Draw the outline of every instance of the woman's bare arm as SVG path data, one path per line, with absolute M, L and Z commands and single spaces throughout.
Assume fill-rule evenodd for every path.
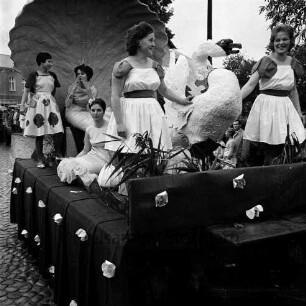
M 164 97 L 173 102 L 175 102 L 183 105 L 192 104 L 192 102 L 193 96 L 185 97 L 180 97 L 168 88 L 163 79 L 161 79 L 161 83 L 158 89 L 159 93 Z
M 84 141 L 84 147 L 82 151 L 76 156 L 79 157 L 80 157 L 87 154 L 91 149 L 91 144 L 89 138 L 89 136 L 87 132 L 85 132 Z
M 121 111 L 120 97 L 121 98 L 124 86 L 125 81 L 125 77 L 119 78 L 112 76 L 112 82 L 111 101 L 111 105 L 112 111 L 113 111 L 117 126 L 117 130 L 118 136 L 126 138 L 126 128 L 123 123 Z
M 248 82 L 242 87 L 241 91 L 242 99 L 245 99 L 255 88 L 259 81 L 259 75 L 257 71 L 255 71 L 251 76 Z

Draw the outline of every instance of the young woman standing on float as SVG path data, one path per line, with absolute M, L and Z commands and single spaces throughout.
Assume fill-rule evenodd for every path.
M 59 82 L 55 73 L 50 71 L 53 65 L 51 55 L 46 52 L 42 52 L 37 55 L 36 60 L 38 67 L 37 71 L 30 73 L 27 79 L 22 97 L 20 111 L 24 114 L 25 107 L 25 103 L 28 98 L 29 92 L 31 97 L 25 120 L 24 136 L 36 136 L 36 147 L 37 167 L 44 168 L 43 139 L 45 135 L 53 135 L 55 153 L 60 159 L 62 156 L 61 148 L 62 140 L 63 127 L 59 108 L 54 98 L 56 92 L 56 88 L 60 86 Z
M 242 99 L 246 98 L 254 89 L 259 82 L 260 93 L 253 104 L 247 121 L 244 134 L 243 139 L 250 141 L 257 145 L 263 146 L 264 156 L 264 164 L 267 165 L 271 164 L 274 158 L 281 154 L 287 134 L 287 125 L 289 128 L 289 135 L 295 134 L 300 144 L 305 141 L 305 132 L 302 120 L 302 115 L 296 85 L 296 77 L 300 76 L 304 73 L 303 66 L 292 57 L 288 53 L 294 45 L 294 32 L 291 26 L 280 24 L 272 29 L 269 47 L 273 52 L 269 55 L 264 57 L 256 63 L 252 70 L 252 74 L 249 80 L 242 88 Z
M 173 93 L 166 85 L 164 81 L 164 70 L 157 62 L 151 59 L 155 46 L 155 39 L 154 30 L 152 26 L 144 21 L 128 29 L 126 37 L 126 46 L 129 56 L 115 64 L 112 75 L 112 86 L 111 105 L 113 112 L 111 116 L 107 133 L 111 135 L 123 137 L 125 145 L 123 152 L 133 153 L 137 151 L 133 134 L 138 133 L 142 134 L 147 131 L 153 142 L 153 146 L 157 148 L 160 138 L 162 150 L 168 150 L 172 148 L 170 133 L 165 116 L 160 105 L 157 100 L 156 92 L 158 91 L 161 95 L 174 102 L 182 104 L 190 104 L 193 97 L 180 97 Z M 110 150 L 115 151 L 121 144 L 117 142 L 110 142 L 105 145 Z

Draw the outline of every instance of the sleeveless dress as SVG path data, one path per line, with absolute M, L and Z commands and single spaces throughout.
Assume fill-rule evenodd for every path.
M 25 85 L 26 88 L 31 88 L 31 92 L 35 94 L 31 98 L 28 109 L 26 115 L 25 121 L 24 136 L 41 136 L 50 134 L 63 133 L 63 127 L 60 112 L 57 104 L 52 94 L 55 88 L 60 86 L 54 73 L 46 75 L 39 75 L 35 72 L 30 75 Z
M 272 145 L 284 144 L 287 134 L 287 125 L 289 125 L 289 136 L 293 133 L 296 135 L 300 144 L 305 140 L 305 130 L 299 115 L 294 106 L 289 96 L 275 96 L 261 93 L 256 98 L 252 107 L 248 118 L 243 136 L 243 138 L 254 142 L 260 142 Z M 259 63 L 258 71 L 260 76 L 259 85 L 260 90 L 266 90 L 270 89 L 277 90 L 284 90 L 289 91 L 293 89 L 295 80 L 295 74 L 292 65 L 278 65 L 267 57 L 263 59 L 265 63 L 271 61 L 265 69 L 262 72 Z M 271 70 L 272 65 L 274 68 L 271 74 L 266 71 Z
M 86 154 L 80 157 L 70 158 L 66 158 L 61 161 L 57 168 L 57 173 L 62 182 L 66 182 L 71 183 L 75 179 L 77 175 L 82 177 L 88 173 L 92 174 L 99 175 L 101 169 L 105 165 L 110 161 L 112 156 L 111 152 L 104 148 L 104 143 L 100 143 L 105 141 L 105 127 L 98 128 L 93 126 L 88 126 L 85 132 L 89 135 L 89 139 L 92 146 L 90 151 Z
M 129 98 L 123 97 L 120 99 L 121 107 L 121 111 L 122 119 L 127 131 L 127 136 L 124 140 L 125 146 L 122 152 L 135 153 L 138 151 L 135 142 L 135 137 L 131 136 L 135 133 L 139 133 L 142 134 L 147 131 L 153 142 L 153 146 L 157 149 L 160 138 L 161 138 L 161 149 L 166 151 L 172 149 L 172 146 L 170 132 L 166 121 L 166 117 L 162 110 L 162 109 L 156 98 L 149 97 L 147 98 Z M 160 76 L 162 79 L 164 75 L 161 67 L 159 66 L 155 68 L 133 68 L 127 61 L 123 61 L 118 65 L 118 70 L 114 69 L 113 73 L 115 77 L 126 77 L 122 94 L 130 92 L 142 90 L 147 90 L 156 91 L 160 84 Z M 117 136 L 117 127 L 114 115 L 112 112 L 108 127 L 107 134 Z M 116 151 L 122 143 L 115 141 L 106 142 L 106 148 L 113 151 Z M 124 67 L 121 75 L 119 70 L 124 65 L 129 66 L 126 71 Z M 107 140 L 112 140 L 108 138 Z

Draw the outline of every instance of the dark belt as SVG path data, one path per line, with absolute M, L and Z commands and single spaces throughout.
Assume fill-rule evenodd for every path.
M 149 90 L 134 90 L 136 91 L 126 92 L 124 93 L 124 97 L 127 98 L 156 98 L 155 91 Z
M 271 89 L 268 89 L 264 90 L 260 90 L 260 94 L 272 95 L 273 96 L 289 96 L 289 91 L 285 90 L 277 90 Z

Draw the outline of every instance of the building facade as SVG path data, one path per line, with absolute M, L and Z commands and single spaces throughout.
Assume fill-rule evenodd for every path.
M 20 72 L 14 68 L 14 64 L 9 55 L 0 54 L 0 105 L 5 106 L 12 105 L 16 105 L 20 103 L 22 97 L 24 86 L 25 81 L 24 81 Z

